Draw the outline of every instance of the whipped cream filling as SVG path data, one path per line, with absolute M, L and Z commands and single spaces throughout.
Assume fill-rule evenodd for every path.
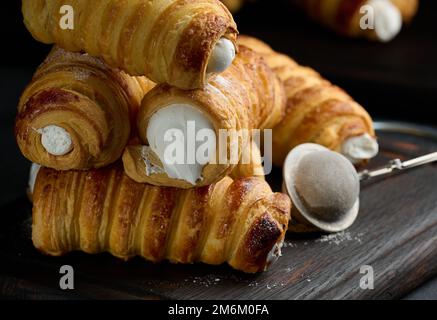
M 193 185 L 198 181 L 202 179 L 202 171 L 205 165 L 209 162 L 213 154 L 210 154 L 208 159 L 199 159 L 198 155 L 198 151 L 203 150 L 216 150 L 216 136 L 214 128 L 208 118 L 199 110 L 188 104 L 172 104 L 157 111 L 150 119 L 147 130 L 147 138 L 150 148 L 162 163 L 164 172 L 171 178 L 186 181 Z
M 268 252 L 267 261 L 267 265 L 270 265 L 276 262 L 282 255 L 283 240 L 279 243 L 276 243 L 269 253 Z
M 152 149 L 148 146 L 142 146 L 141 151 L 141 156 L 144 162 L 146 168 L 146 172 L 147 176 L 149 176 L 155 174 L 164 173 L 164 169 L 160 166 L 154 164 L 152 159 L 151 158 Z
M 226 70 L 232 63 L 235 58 L 236 54 L 236 50 L 233 42 L 225 38 L 221 38 L 217 43 L 214 48 L 211 54 L 207 68 L 207 73 L 220 73 Z
M 402 28 L 402 18 L 400 10 L 389 0 L 369 0 L 368 3 L 374 10 L 375 33 L 380 41 L 387 42 L 391 40 L 398 35 Z
M 65 155 L 71 151 L 73 146 L 71 137 L 69 133 L 63 128 L 55 125 L 50 125 L 38 130 L 41 135 L 41 142 L 46 151 L 50 154 L 56 156 L 61 156 Z
M 341 153 L 347 158 L 354 164 L 357 164 L 362 161 L 370 159 L 374 157 L 378 154 L 379 150 L 379 146 L 376 140 L 367 133 L 362 135 L 349 138 L 343 143 Z
M 41 167 L 39 164 L 33 163 L 32 163 L 29 174 L 28 187 L 30 195 L 31 194 L 33 194 L 36 180 L 38 173 Z

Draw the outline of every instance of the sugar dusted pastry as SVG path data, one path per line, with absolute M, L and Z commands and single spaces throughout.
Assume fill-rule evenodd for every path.
M 419 0 L 316 0 L 295 0 L 307 13 L 310 17 L 342 34 L 354 37 L 363 37 L 384 42 L 392 40 L 401 30 L 403 23 L 407 23 L 411 21 L 417 11 Z M 372 28 L 364 27 L 367 23 L 371 23 L 373 19 L 374 25 Z M 369 16 L 374 17 L 369 20 Z
M 131 0 L 127 1 L 113 0 L 72 0 L 68 2 L 74 11 L 74 29 L 63 29 L 60 25 L 60 9 L 66 2 L 59 0 L 23 0 L 22 9 L 26 26 L 36 39 L 45 43 L 55 43 L 68 51 L 85 51 L 91 55 L 101 57 L 108 64 L 122 69 L 132 76 L 145 76 L 157 83 L 167 83 L 183 89 L 201 88 L 205 86 L 210 76 L 223 71 L 231 64 L 235 54 L 235 45 L 237 29 L 231 14 L 219 0 L 202 0 L 190 1 L 168 0 Z
M 33 162 L 59 170 L 84 169 L 102 167 L 119 159 L 130 137 L 133 122 L 144 94 L 155 85 L 144 77 L 133 77 L 107 66 L 100 60 L 85 54 L 71 53 L 55 47 L 41 66 L 37 70 L 31 82 L 22 94 L 19 104 L 15 128 L 16 140 L 24 156 Z
M 277 76 L 266 64 L 260 55 L 241 45 L 240 51 L 231 67 L 222 74 L 212 79 L 204 89 L 187 91 L 164 85 L 159 85 L 148 93 L 143 100 L 138 117 L 137 127 L 143 146 L 132 146 L 126 149 L 123 160 L 127 174 L 136 181 L 155 185 L 185 188 L 208 185 L 218 181 L 232 172 L 240 161 L 243 151 L 249 150 L 252 135 L 250 130 L 272 128 L 283 119 L 285 104 L 285 97 L 282 84 Z M 209 139 L 203 139 L 189 146 L 190 125 L 193 129 L 193 134 L 210 133 Z M 175 145 L 185 151 L 185 157 L 178 161 L 168 158 L 174 154 L 168 151 Z M 196 154 L 202 145 L 210 151 L 209 156 L 201 162 Z M 249 133 L 227 141 L 220 136 L 223 131 L 231 136 L 232 131 L 238 133 Z M 223 151 L 227 153 L 228 157 L 220 158 Z
M 33 196 L 33 216 L 32 237 L 35 248 L 48 255 L 58 256 L 77 250 L 92 254 L 108 252 L 117 257 L 124 259 L 139 256 L 156 263 L 166 259 L 174 263 L 189 263 L 200 262 L 216 265 L 227 263 L 234 268 L 249 273 L 264 271 L 279 255 L 289 219 L 290 209 L 290 201 L 287 195 L 272 192 L 268 184 L 260 179 L 248 178 L 234 181 L 227 177 L 214 185 L 187 190 L 158 187 L 136 183 L 125 175 L 121 166 L 114 165 L 105 168 L 86 171 L 56 171 L 52 169 L 42 168 L 37 175 Z
M 312 69 L 298 65 L 295 61 L 285 55 L 275 52 L 266 44 L 254 38 L 243 36 L 239 38 L 239 43 L 250 48 L 263 55 L 268 65 L 276 72 L 283 82 L 287 98 L 285 117 L 273 130 L 273 162 L 278 166 L 282 166 L 289 151 L 300 144 L 308 142 L 320 144 L 343 154 L 354 163 L 358 164 L 375 156 L 378 152 L 378 144 L 376 140 L 372 120 L 367 112 L 345 92 L 320 76 L 317 72 Z

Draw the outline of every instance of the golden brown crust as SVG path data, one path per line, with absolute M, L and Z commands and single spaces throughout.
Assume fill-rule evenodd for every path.
M 206 71 L 209 59 L 215 45 L 223 36 L 236 43 L 237 28 L 231 14 L 219 0 L 157 0 L 153 1 L 143 0 L 122 1 L 118 0 L 71 0 L 68 4 L 74 8 L 74 30 L 63 30 L 59 24 L 59 10 L 65 2 L 60 0 L 23 0 L 22 9 L 26 26 L 36 39 L 45 43 L 55 43 L 68 51 L 84 51 L 94 56 L 100 57 L 111 66 L 119 68 L 134 76 L 145 76 L 157 83 L 167 83 L 183 89 L 203 88 L 207 81 Z
M 268 255 L 274 247 L 283 241 L 289 219 L 290 201 L 286 195 L 273 193 L 267 183 L 255 178 L 249 178 L 237 180 L 226 178 L 214 185 L 187 190 L 159 187 L 136 183 L 125 175 L 120 163 L 105 168 L 86 171 L 66 171 L 62 172 L 44 168 L 38 174 L 34 190 L 33 225 L 32 239 L 35 247 L 44 253 L 57 256 L 73 251 L 80 250 L 89 253 L 109 252 L 119 258 L 126 259 L 139 255 L 153 262 L 158 262 L 165 259 L 175 263 L 188 263 L 201 262 L 211 264 L 229 263 L 233 268 L 250 273 L 262 271 L 269 265 Z
M 261 179 L 265 179 L 265 175 L 263 163 L 263 159 L 259 148 L 255 141 L 252 141 L 251 144 L 250 154 L 249 154 L 247 159 L 241 159 L 239 164 L 235 168 L 230 175 L 230 177 L 236 179 L 246 177 L 257 177 Z
M 37 70 L 32 80 L 23 93 L 19 102 L 15 128 L 16 139 L 24 156 L 33 162 L 59 170 L 84 169 L 104 166 L 117 160 L 121 155 L 131 134 L 131 128 L 135 128 L 134 120 L 136 117 L 141 100 L 146 92 L 155 85 L 144 77 L 131 77 L 124 73 L 108 67 L 100 60 L 83 54 L 66 52 L 65 50 L 55 47 L 41 66 Z M 49 125 L 55 125 L 63 128 L 72 136 L 73 150 L 63 156 L 55 156 L 48 153 L 42 145 L 40 130 Z
M 204 89 L 192 90 L 183 90 L 166 85 L 159 85 L 149 92 L 144 98 L 138 116 L 137 128 L 143 144 L 147 144 L 147 128 L 151 117 L 160 109 L 173 104 L 188 104 L 199 110 L 209 119 L 215 130 L 216 137 L 220 137 L 220 130 L 232 130 L 240 132 L 244 129 L 270 129 L 280 122 L 284 115 L 285 109 L 285 97 L 283 85 L 274 72 L 270 69 L 261 56 L 244 46 L 240 46 L 238 55 L 231 66 L 225 72 L 211 79 L 209 83 Z M 126 149 L 123 159 L 127 174 L 136 181 L 161 186 L 169 186 L 181 188 L 192 188 L 193 185 L 185 181 L 169 178 L 164 172 L 146 175 L 144 160 L 139 156 L 141 147 L 136 146 Z M 199 181 L 196 186 L 202 186 L 211 184 L 232 173 L 237 164 L 226 163 L 221 165 L 218 158 L 215 164 L 207 164 L 203 170 L 203 179 Z M 260 167 L 259 152 L 252 147 L 252 156 L 253 162 L 237 168 L 235 176 L 250 174 L 260 176 Z M 251 140 L 238 136 L 238 159 L 242 158 L 242 151 L 248 149 Z M 219 143 L 217 143 L 217 155 L 219 155 Z M 230 150 L 230 140 L 227 148 Z
M 339 152 L 343 142 L 348 138 L 366 133 L 373 137 L 375 136 L 372 120 L 367 112 L 345 92 L 324 79 L 315 71 L 309 68 L 300 66 L 290 58 L 274 51 L 266 44 L 256 39 L 244 36 L 240 36 L 239 42 L 262 54 L 267 62 L 283 81 L 287 97 L 286 114 L 282 121 L 273 129 L 273 161 L 275 165 L 282 166 L 286 156 L 290 150 L 299 144 L 309 142 L 320 144 Z

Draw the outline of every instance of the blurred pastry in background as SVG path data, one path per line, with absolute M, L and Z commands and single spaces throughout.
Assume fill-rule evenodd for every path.
M 244 1 L 245 0 L 221 0 L 232 13 L 235 13 L 239 11 L 243 5 Z
M 398 35 L 402 28 L 403 24 L 411 22 L 417 12 L 420 0 L 319 0 L 295 0 L 296 3 L 313 19 L 341 34 L 353 37 L 364 37 L 373 40 L 384 42 L 390 41 Z
M 273 164 L 282 167 L 285 159 L 290 150 L 303 143 L 316 143 L 343 154 L 352 162 L 358 165 L 377 155 L 379 149 L 376 139 L 372 119 L 363 107 L 355 101 L 344 91 L 323 78 L 313 69 L 299 65 L 288 56 L 278 53 L 262 41 L 251 37 L 241 36 L 237 39 L 239 44 L 250 48 L 262 55 L 268 64 L 277 74 L 283 82 L 287 98 L 285 117 L 273 130 Z
M 417 13 L 419 6 L 419 0 L 389 0 L 400 10 L 402 17 L 404 23 L 410 23 L 413 19 Z

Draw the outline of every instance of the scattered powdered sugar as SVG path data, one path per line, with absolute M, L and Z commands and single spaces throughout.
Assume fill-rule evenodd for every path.
M 296 248 L 298 247 L 297 243 L 291 242 L 293 241 L 284 241 L 283 246 L 281 247 L 286 248 Z
M 276 282 L 264 284 L 260 284 L 259 282 L 253 281 L 248 284 L 249 287 L 258 287 L 265 286 L 266 289 L 269 290 L 280 288 L 282 288 L 286 286 L 287 284 L 284 282 Z
M 363 243 L 362 242 L 361 238 L 363 234 L 361 233 L 354 236 L 349 232 L 345 231 L 341 232 L 322 236 L 320 239 L 316 240 L 316 242 L 321 243 L 325 243 L 339 245 L 344 242 L 347 241 L 355 241 L 359 243 Z
M 200 276 L 195 276 L 184 279 L 185 284 L 186 283 L 191 283 L 197 286 L 210 287 L 220 285 L 225 281 L 229 281 L 240 282 L 244 281 L 243 279 L 238 277 L 234 275 L 229 275 L 221 276 L 213 274 L 206 274 L 208 275 Z
M 270 290 L 282 288 L 287 286 L 287 283 L 284 281 L 279 282 L 273 281 L 274 282 L 259 280 L 261 279 L 248 278 L 244 277 L 239 277 L 235 275 L 222 275 L 220 276 L 212 274 L 201 276 L 195 276 L 184 279 L 185 284 L 191 284 L 195 286 L 199 286 L 207 288 L 223 285 L 224 282 L 230 282 L 247 285 L 249 287 L 266 288 L 264 289 Z M 288 272 L 291 272 L 292 268 L 287 268 Z
M 277 287 L 277 284 L 273 283 L 275 284 L 267 284 L 266 287 L 269 291 L 270 290 Z
M 208 276 L 202 277 L 194 277 L 191 279 L 185 279 L 185 282 L 191 282 L 191 283 L 206 287 L 214 286 L 218 284 L 222 281 L 220 278 L 215 277 L 212 275 Z
M 241 284 L 245 284 L 249 287 L 265 288 L 267 290 L 281 289 L 288 285 L 286 280 L 277 282 L 276 280 L 272 282 L 263 280 L 243 277 L 232 274 L 216 275 L 218 274 L 209 274 L 202 276 L 195 276 L 187 278 L 183 281 L 187 284 L 191 283 L 196 286 L 202 286 L 207 288 L 209 287 L 220 286 L 229 281 Z M 283 244 L 282 248 L 296 248 L 299 246 L 307 246 L 316 243 L 326 243 L 330 245 L 339 245 L 345 242 L 349 242 L 353 241 L 361 244 L 363 233 L 359 233 L 355 235 L 348 231 L 344 231 L 334 234 L 324 235 L 315 240 L 307 241 L 285 240 Z M 286 266 L 281 271 L 285 273 L 292 273 L 296 271 L 296 266 Z M 311 284 L 312 280 L 307 274 L 304 273 L 300 275 L 301 281 Z
M 351 232 L 347 231 L 343 231 L 333 234 L 324 235 L 317 239 L 309 242 L 307 241 L 285 240 L 282 248 L 286 249 L 291 248 L 297 248 L 300 246 L 306 246 L 310 244 L 317 243 L 327 243 L 331 245 L 339 245 L 345 242 L 349 241 L 354 241 L 360 244 L 362 243 L 362 238 L 364 234 L 363 233 L 359 233 L 354 236 Z

